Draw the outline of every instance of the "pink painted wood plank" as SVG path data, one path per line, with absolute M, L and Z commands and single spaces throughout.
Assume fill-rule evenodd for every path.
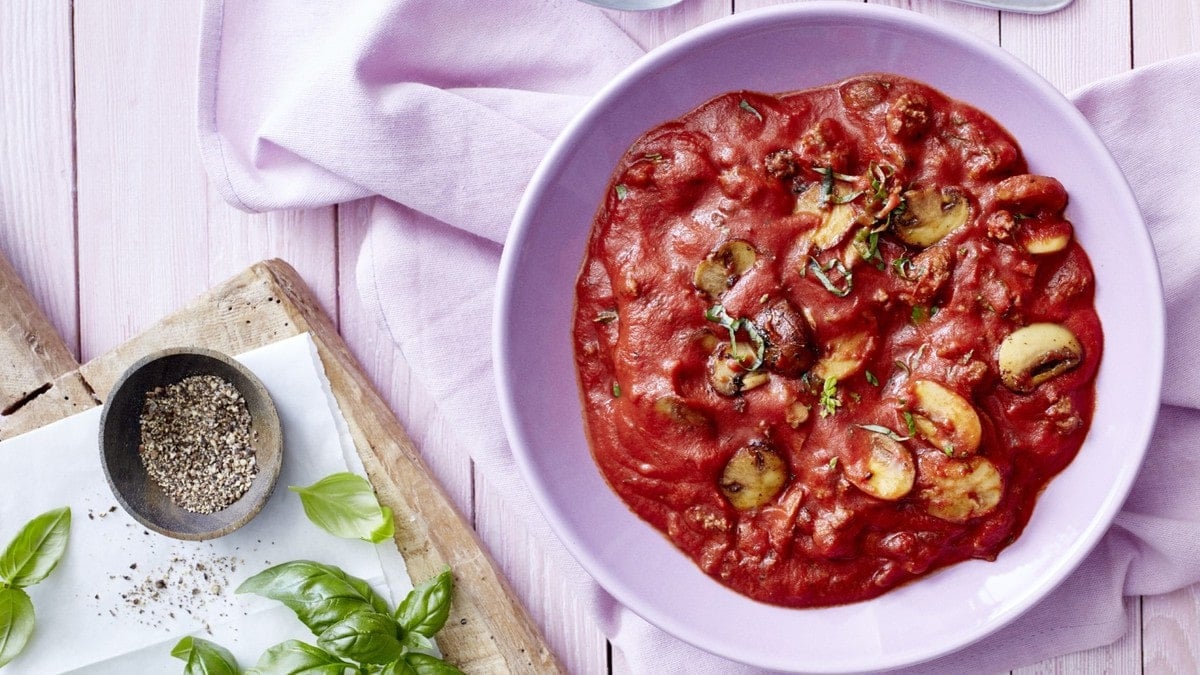
M 544 544 L 531 536 L 523 520 L 510 510 L 483 474 L 478 473 L 475 480 L 477 512 L 476 528 L 519 596 L 532 599 L 526 607 L 569 673 L 602 673 L 607 671 L 607 642 L 588 606 L 582 603 L 591 599 L 578 597 L 578 589 L 567 583 L 562 571 L 545 553 Z
M 211 193 L 199 158 L 195 119 L 196 81 L 200 4 L 140 2 L 116 11 L 104 3 L 79 3 L 75 9 L 76 114 L 78 175 L 79 283 L 82 357 L 87 359 L 112 348 L 220 280 L 265 257 L 284 257 L 297 268 L 329 311 L 336 310 L 335 238 L 332 209 L 251 217 L 227 206 Z
M 71 3 L 67 0 L 13 0 L 0 3 L 0 252 L 7 257 L 69 348 L 78 356 L 78 338 L 75 258 L 74 173 L 73 121 L 72 116 Z
M 1200 641 L 1197 637 L 1200 626 L 1200 585 L 1195 585 L 1175 592 L 1159 596 L 1143 598 L 1143 665 L 1145 673 L 1200 673 Z
M 1131 63 L 1131 21 L 1129 0 L 1077 0 L 1062 11 L 1046 15 L 1003 14 L 1001 21 L 1001 46 L 1026 62 L 1061 91 L 1067 92 L 1101 78 L 1129 70 Z
M 1200 51 L 1200 3 L 1190 0 L 1138 0 L 1131 3 L 1133 12 L 1133 57 L 1135 66 L 1142 66 L 1162 60 Z

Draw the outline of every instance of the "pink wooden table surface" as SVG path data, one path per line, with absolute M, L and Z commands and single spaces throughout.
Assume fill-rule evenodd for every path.
M 228 207 L 208 184 L 200 163 L 195 131 L 197 35 L 201 9 L 199 2 L 64 0 L 3 0 L 0 4 L 0 245 L 81 362 L 111 349 L 214 284 L 260 259 L 277 256 L 290 262 L 310 284 L 371 377 L 409 428 L 436 475 L 475 525 L 572 673 L 630 673 L 568 590 L 545 582 L 547 562 L 472 465 L 451 449 L 449 421 L 439 416 L 390 344 L 360 309 L 354 281 L 356 254 L 365 231 L 364 210 L 353 203 L 325 209 L 251 216 Z M 1045 17 L 1004 14 L 939 0 L 869 0 L 921 12 L 1008 49 L 1065 92 L 1102 77 L 1200 49 L 1200 0 L 1076 0 L 1068 9 Z M 1113 646 L 1050 660 L 1019 672 L 1200 672 L 1200 585 L 1168 595 L 1133 599 L 1127 603 L 1131 632 Z M 612 15 L 647 47 L 720 15 L 776 3 L 772 0 L 687 0 L 673 9 L 648 14 L 616 13 Z

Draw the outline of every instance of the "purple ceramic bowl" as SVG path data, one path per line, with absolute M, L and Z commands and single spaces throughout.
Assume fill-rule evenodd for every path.
M 494 329 L 494 345 L 503 418 L 520 470 L 552 527 L 580 563 L 614 597 L 653 624 L 701 648 L 741 662 L 785 671 L 838 672 L 891 668 L 922 662 L 967 646 L 1012 621 L 1058 585 L 1094 547 L 1123 503 L 1139 468 L 1155 420 L 1162 371 L 1164 302 L 1151 244 L 1128 185 L 1100 140 L 1073 106 L 1044 80 L 1009 54 L 912 12 L 864 4 L 812 2 L 739 14 L 696 29 L 645 56 L 610 83 L 562 133 L 534 177 L 517 212 L 501 263 Z M 830 608 L 801 610 L 764 605 L 737 594 L 712 580 L 616 497 L 594 465 L 584 433 L 571 341 L 573 290 L 592 221 L 618 158 L 639 134 L 721 93 L 741 89 L 782 92 L 824 84 L 869 71 L 888 71 L 918 79 L 991 114 L 1017 138 L 1033 171 L 1058 177 L 1072 194 L 1068 214 L 1093 263 L 1097 279 L 1096 306 L 1105 331 L 1105 357 L 1099 370 L 1094 425 L 1076 460 L 1045 491 L 1023 535 L 993 562 L 971 561 L 952 566 L 866 602 Z

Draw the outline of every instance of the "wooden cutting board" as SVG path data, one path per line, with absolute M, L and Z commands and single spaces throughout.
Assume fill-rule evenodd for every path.
M 0 441 L 101 404 L 122 372 L 140 357 L 164 347 L 201 346 L 234 355 L 307 331 L 312 336 L 356 446 L 381 501 L 393 509 L 396 521 L 396 543 L 414 580 L 428 579 L 450 565 L 457 583 L 451 618 L 437 638 L 445 657 L 468 673 L 560 673 L 563 669 L 468 524 L 430 474 L 401 425 L 359 367 L 333 325 L 295 270 L 280 259 L 257 263 L 114 350 L 80 366 L 5 259 L 0 254 Z

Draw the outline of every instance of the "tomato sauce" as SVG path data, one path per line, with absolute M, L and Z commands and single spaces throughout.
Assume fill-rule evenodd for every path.
M 642 135 L 621 159 L 596 218 L 578 282 L 573 335 L 587 431 L 596 463 L 617 495 L 713 578 L 754 599 L 786 606 L 824 606 L 864 600 L 944 566 L 970 558 L 991 560 L 1021 533 L 1045 484 L 1074 458 L 1090 425 L 1103 334 L 1093 306 L 1093 272 L 1063 213 L 1068 193 L 1054 178 L 1029 174 L 1018 144 L 990 117 L 921 83 L 890 74 L 867 74 L 821 88 L 777 95 L 744 91 L 723 95 Z

